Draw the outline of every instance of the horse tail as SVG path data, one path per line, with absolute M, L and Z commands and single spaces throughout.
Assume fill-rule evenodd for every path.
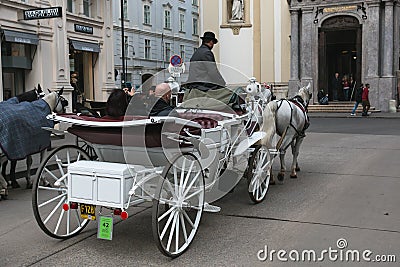
M 276 112 L 278 108 L 278 105 L 276 101 L 272 101 L 267 104 L 267 105 L 263 113 L 263 123 L 261 129 L 262 131 L 266 133 L 266 136 L 259 142 L 263 145 L 265 145 L 269 148 L 273 148 L 272 143 L 272 139 L 274 136 L 276 132 Z

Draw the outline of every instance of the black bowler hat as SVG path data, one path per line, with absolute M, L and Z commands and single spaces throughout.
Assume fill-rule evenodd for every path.
M 205 31 L 202 37 L 199 37 L 203 40 L 212 40 L 214 43 L 215 44 L 219 43 L 217 42 L 219 41 L 215 38 L 215 34 L 213 32 L 207 31 L 206 33 Z

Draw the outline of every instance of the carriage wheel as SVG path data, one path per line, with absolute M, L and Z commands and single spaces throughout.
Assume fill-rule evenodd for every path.
M 193 240 L 197 232 L 200 222 L 203 210 L 205 190 L 204 183 L 204 176 L 200 162 L 193 154 L 187 153 L 176 157 L 169 166 L 165 167 L 162 176 L 164 179 L 160 180 L 153 202 L 152 222 L 153 236 L 160 251 L 165 255 L 171 257 L 176 257 L 182 254 L 189 246 Z
M 272 167 L 271 157 L 268 149 L 266 146 L 258 145 L 255 149 L 251 156 L 249 164 L 247 173 L 248 191 L 250 197 L 253 202 L 257 204 L 262 202 L 265 199 L 268 189 L 271 172 L 271 165 Z
M 34 182 L 32 194 L 32 204 L 35 218 L 42 230 L 48 235 L 54 238 L 65 239 L 72 237 L 76 235 L 85 228 L 89 221 L 81 219 L 78 209 L 68 209 L 66 212 L 63 208 L 63 204 L 68 204 L 68 185 L 67 168 L 72 163 L 81 160 L 89 160 L 89 156 L 79 147 L 72 145 L 66 145 L 58 148 L 48 155 L 46 159 L 42 161 L 37 173 L 37 176 Z

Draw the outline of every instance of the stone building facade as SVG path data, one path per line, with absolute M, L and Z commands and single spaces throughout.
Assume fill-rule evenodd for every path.
M 93 1 L 94 0 L 2 0 L 0 6 L 1 47 L 0 76 L 0 101 L 34 88 L 39 82 L 44 89 L 56 90 L 64 87 L 64 95 L 72 102 L 72 87 L 70 81 L 72 73 L 77 77 L 80 89 L 87 99 L 102 101 L 106 100 L 110 92 L 114 87 L 113 29 L 112 22 L 112 6 L 110 0 Z M 23 14 L 25 10 L 61 7 L 61 17 L 28 20 L 24 20 Z
M 121 20 L 121 6 L 120 1 L 113 1 L 114 48 L 114 52 L 115 72 L 116 76 L 115 83 L 118 88 L 122 83 L 123 73 L 122 62 L 125 63 L 126 71 L 125 82 L 134 87 L 139 88 L 147 80 L 152 77 L 158 72 L 168 67 L 169 61 L 172 55 L 177 54 L 181 56 L 184 62 L 188 62 L 199 44 L 199 30 L 200 20 L 199 16 L 200 0 L 159 0 L 155 1 L 151 0 L 123 0 L 123 6 L 122 15 L 125 19 Z M 125 47 L 125 56 L 124 61 L 122 59 L 122 43 Z M 122 21 L 124 21 L 124 42 L 122 39 Z
M 310 82 L 316 96 L 319 89 L 325 89 L 332 95 L 331 82 L 335 72 L 353 77 L 358 86 L 362 83 L 369 83 L 371 88 L 370 93 L 370 103 L 383 111 L 387 111 L 389 100 L 398 98 L 397 81 L 396 75 L 399 69 L 399 58 L 400 2 L 392 0 L 368 0 L 364 1 L 344 0 L 333 1 L 317 0 L 287 0 L 290 6 L 291 22 L 291 61 L 289 87 L 289 94 L 294 94 L 300 84 L 306 84 Z

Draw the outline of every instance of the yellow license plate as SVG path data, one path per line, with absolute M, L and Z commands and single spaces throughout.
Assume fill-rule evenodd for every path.
M 86 219 L 92 220 L 96 220 L 95 212 L 96 206 L 94 205 L 84 204 L 80 204 L 80 206 L 81 218 Z

